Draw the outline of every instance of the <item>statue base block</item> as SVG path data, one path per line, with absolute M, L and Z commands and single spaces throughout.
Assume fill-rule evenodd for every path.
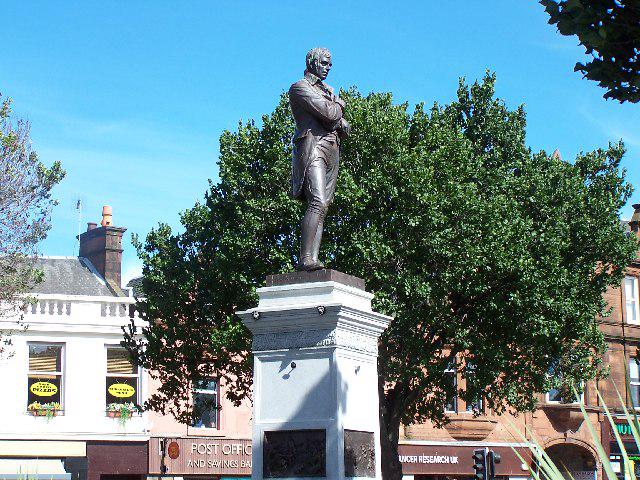
M 356 288 L 361 290 L 365 290 L 365 281 L 361 278 L 346 274 L 337 270 L 327 269 L 323 269 L 309 272 L 295 272 L 283 274 L 268 275 L 266 279 L 266 287 L 303 283 L 324 282 L 331 281 Z
M 266 287 L 258 289 L 259 301 L 257 308 L 237 313 L 253 334 L 254 370 L 253 405 L 253 446 L 252 479 L 321 477 L 329 479 L 362 478 L 381 478 L 380 462 L 377 359 L 377 340 L 391 319 L 371 310 L 372 295 L 365 291 L 362 279 L 331 270 L 268 276 Z

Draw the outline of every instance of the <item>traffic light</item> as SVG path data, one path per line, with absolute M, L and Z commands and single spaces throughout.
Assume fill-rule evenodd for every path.
M 473 453 L 473 468 L 475 472 L 473 476 L 474 480 L 494 480 L 496 476 L 496 469 L 495 465 L 501 463 L 501 455 L 485 447 L 482 449 L 476 449 Z
M 474 480 L 489 480 L 488 476 L 487 467 L 487 462 L 488 448 L 474 450 L 473 455 L 473 468 L 475 472 L 473 476 Z
M 495 465 L 501 463 L 501 455 L 489 449 L 487 457 L 488 474 L 489 480 L 494 480 L 496 475 Z

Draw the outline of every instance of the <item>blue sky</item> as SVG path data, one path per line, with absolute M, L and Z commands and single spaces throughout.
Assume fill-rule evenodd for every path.
M 327 82 L 335 87 L 358 86 L 361 91 L 392 91 L 397 101 L 444 103 L 453 99 L 460 75 L 474 81 L 488 69 L 497 73 L 497 93 L 511 108 L 524 103 L 528 117 L 528 143 L 534 150 L 559 148 L 565 159 L 623 138 L 629 150 L 623 164 L 633 185 L 640 188 L 640 106 L 603 100 L 603 90 L 572 71 L 574 63 L 585 58 L 575 38 L 562 37 L 548 23 L 542 7 L 535 0 L 381 1 L 213 1 L 39 1 L 3 0 L 0 4 L 4 43 L 0 61 L 0 92 L 14 99 L 14 114 L 30 120 L 33 146 L 45 163 L 61 160 L 68 176 L 54 192 L 60 203 L 53 214 L 53 229 L 41 248 L 44 255 L 77 255 L 75 236 L 78 230 L 77 199 L 83 200 L 82 229 L 88 221 L 99 221 L 102 204 L 113 205 L 115 225 L 127 227 L 122 273 L 127 280 L 141 268 L 129 240 L 132 232 L 144 235 L 160 221 L 179 226 L 178 214 L 203 197 L 209 179 L 217 179 L 218 138 L 224 129 L 234 129 L 240 119 L 258 118 L 274 108 L 280 94 L 302 75 L 306 50 L 317 45 L 332 49 L 334 67 Z M 640 189 L 621 213 L 626 219 L 632 214 L 630 204 L 640 202 Z

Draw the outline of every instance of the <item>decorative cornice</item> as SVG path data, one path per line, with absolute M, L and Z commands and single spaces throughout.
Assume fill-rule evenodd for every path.
M 254 351 L 280 350 L 332 346 L 336 345 L 335 329 L 322 329 L 320 330 L 294 331 L 271 333 L 266 333 L 254 335 L 252 347 Z
M 337 333 L 338 343 L 339 346 L 350 350 L 377 356 L 378 352 L 378 348 L 377 337 L 370 335 L 362 334 L 355 331 L 345 330 L 340 329 Z
M 317 305 L 313 307 L 305 306 L 298 308 L 253 309 L 236 313 L 255 336 L 270 333 L 307 331 L 333 329 L 337 328 L 347 330 L 353 330 L 377 337 L 383 332 L 391 318 L 375 312 L 368 312 L 342 305 L 323 305 L 322 311 Z
M 337 328 L 335 329 L 322 329 L 303 331 L 292 331 L 258 334 L 254 335 L 252 348 L 254 352 L 277 350 L 283 350 L 307 348 L 318 348 L 335 347 L 366 354 L 378 356 L 377 336 L 369 335 L 351 330 Z

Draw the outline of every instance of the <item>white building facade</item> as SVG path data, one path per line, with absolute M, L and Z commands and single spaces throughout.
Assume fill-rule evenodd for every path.
M 11 344 L 0 359 L 1 410 L 4 417 L 0 425 L 0 479 L 6 479 L 101 480 L 139 480 L 146 475 L 150 424 L 147 413 L 140 413 L 133 407 L 144 402 L 148 387 L 147 374 L 132 363 L 120 343 L 123 337 L 122 327 L 133 321 L 141 326 L 134 309 L 135 299 L 120 289 L 121 236 L 125 229 L 110 226 L 110 216 L 99 228 L 93 223 L 80 237 L 82 257 L 44 257 L 37 260 L 45 280 L 35 287 L 31 295 L 35 300 L 22 315 L 23 328 L 16 324 L 16 318 L 0 317 L 0 330 L 11 331 Z

